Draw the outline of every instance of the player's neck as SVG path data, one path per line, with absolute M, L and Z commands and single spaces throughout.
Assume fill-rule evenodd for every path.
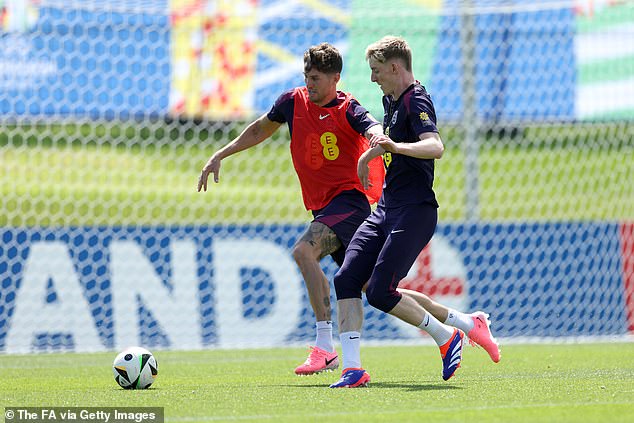
M 405 73 L 399 81 L 392 95 L 394 100 L 398 100 L 401 96 L 411 85 L 415 83 L 415 78 L 412 73 Z
M 337 97 L 337 92 L 335 89 L 335 91 L 328 94 L 329 95 L 324 96 L 322 101 L 316 102 L 315 104 L 320 107 L 323 107 L 329 104 L 334 101 Z

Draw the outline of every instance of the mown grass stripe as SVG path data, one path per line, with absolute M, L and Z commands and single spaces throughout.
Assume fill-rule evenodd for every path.
M 0 385 L 0 396 L 6 406 L 38 406 L 45 404 L 70 407 L 164 407 L 166 422 L 249 421 L 301 422 L 335 420 L 339 422 L 399 422 L 444 421 L 451 409 L 451 421 L 522 422 L 629 422 L 634 412 L 631 382 L 634 375 L 634 342 L 615 343 L 515 345 L 503 344 L 503 359 L 495 365 L 481 349 L 467 348 L 464 353 L 463 367 L 452 381 L 443 382 L 440 376 L 440 361 L 436 345 L 390 346 L 364 346 L 362 350 L 363 363 L 373 378 L 367 389 L 329 389 L 328 385 L 339 376 L 335 372 L 300 378 L 291 371 L 305 356 L 306 350 L 298 348 L 258 349 L 248 350 L 152 351 L 162 365 L 156 383 L 148 390 L 129 391 L 119 388 L 112 375 L 112 360 L 117 353 L 78 354 L 8 355 L 2 357 L 0 379 L 12 381 Z M 623 335 L 613 335 L 614 339 L 624 340 Z

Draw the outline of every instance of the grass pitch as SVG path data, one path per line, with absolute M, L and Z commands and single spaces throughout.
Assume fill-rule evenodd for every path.
M 281 131 L 273 139 L 223 161 L 220 184 L 210 183 L 208 193 L 196 193 L 198 177 L 206 159 L 235 135 L 228 129 L 211 140 L 198 131 L 198 138 L 190 139 L 185 136 L 194 129 L 133 127 L 70 125 L 58 126 L 0 128 L 0 218 L 1 226 L 163 225 L 171 224 L 258 223 L 305 223 L 313 218 L 303 207 L 300 188 L 290 157 L 287 132 Z M 628 220 L 634 216 L 634 184 L 626 183 L 634 179 L 633 124 L 609 126 L 561 126 L 526 129 L 517 140 L 496 135 L 483 140 L 478 160 L 478 216 L 485 221 Z M 466 202 L 467 174 L 460 131 L 449 130 L 446 136 L 446 150 L 443 159 L 436 162 L 435 189 L 440 205 L 440 222 L 463 221 L 469 213 Z
M 634 343 L 602 344 L 503 345 L 501 363 L 493 364 L 482 349 L 466 348 L 462 367 L 453 379 L 443 383 L 440 374 L 440 359 L 436 346 L 409 346 L 365 347 L 362 351 L 363 364 L 373 378 L 369 388 L 329 390 L 328 385 L 338 378 L 339 373 L 328 373 L 307 377 L 296 377 L 291 370 L 305 358 L 306 351 L 298 349 L 242 350 L 214 350 L 191 352 L 153 351 L 159 362 L 159 375 L 154 385 L 146 391 L 127 391 L 119 388 L 112 376 L 111 365 L 116 353 L 3 356 L 0 362 L 0 397 L 4 406 L 107 407 L 131 407 L 154 406 L 164 407 L 166 422 L 250 421 L 290 422 L 321 421 L 407 422 L 416 421 L 463 422 L 631 422 L 634 415 Z

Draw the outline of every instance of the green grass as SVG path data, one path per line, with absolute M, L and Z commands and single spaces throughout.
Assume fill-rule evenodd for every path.
M 96 146 L 25 146 L 0 148 L 0 210 L 0 225 L 61 225 L 194 223 L 273 221 L 305 221 L 307 214 L 301 201 L 299 184 L 293 170 L 287 145 L 272 142 L 242 153 L 223 162 L 220 184 L 215 184 L 210 180 L 208 193 L 198 193 L 196 189 L 200 171 L 209 156 L 219 145 L 208 148 L 179 144 L 175 147 L 128 148 L 108 145 Z
M 4 406 L 106 407 L 143 406 L 165 407 L 166 421 L 260 421 L 283 422 L 314 421 L 357 421 L 380 422 L 436 421 L 449 422 L 479 421 L 488 422 L 630 422 L 634 411 L 634 343 L 606 344 L 504 345 L 502 361 L 497 364 L 490 362 L 483 350 L 468 348 L 464 354 L 463 366 L 452 380 L 444 383 L 440 376 L 440 361 L 436 346 L 365 347 L 362 352 L 364 365 L 373 378 L 369 388 L 331 391 L 327 386 L 338 378 L 338 373 L 329 373 L 299 378 L 291 370 L 304 359 L 305 351 L 298 349 L 247 350 L 216 350 L 192 352 L 154 352 L 159 362 L 159 375 L 154 385 L 146 391 L 127 391 L 118 387 L 112 376 L 111 365 L 116 353 L 3 356 L 0 362 L 0 397 Z
M 302 204 L 299 184 L 291 162 L 286 131 L 282 131 L 273 139 L 223 161 L 220 184 L 211 183 L 207 193 L 196 193 L 199 172 L 209 156 L 227 142 L 226 135 L 234 135 L 235 128 L 212 132 L 196 127 L 141 128 L 98 125 L 94 127 L 84 125 L 2 128 L 0 135 L 0 226 L 63 225 L 265 223 L 304 223 L 309 217 Z M 479 217 L 484 220 L 502 221 L 577 220 L 629 220 L 634 218 L 634 183 L 634 163 L 634 125 L 613 123 L 600 125 L 519 128 L 515 133 L 484 133 L 479 156 Z M 461 143 L 463 137 L 457 128 L 448 128 L 444 133 L 446 148 L 445 156 L 437 162 L 435 188 L 440 204 L 440 221 L 463 221 L 467 217 L 465 159 Z

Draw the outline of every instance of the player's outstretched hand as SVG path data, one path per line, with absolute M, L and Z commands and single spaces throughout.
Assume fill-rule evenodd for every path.
M 202 190 L 207 191 L 207 188 L 209 175 L 211 172 L 214 176 L 213 178 L 215 183 L 219 183 L 219 176 L 221 161 L 216 155 L 212 155 L 203 168 L 200 176 L 198 182 L 198 186 L 197 191 L 199 192 Z

